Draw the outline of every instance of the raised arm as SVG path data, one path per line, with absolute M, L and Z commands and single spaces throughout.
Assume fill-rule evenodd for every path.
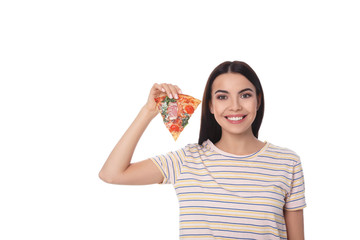
M 114 184 L 137 185 L 159 183 L 163 181 L 163 177 L 160 171 L 153 162 L 149 159 L 134 163 L 130 163 L 137 144 L 140 138 L 151 121 L 157 114 L 156 105 L 155 100 L 153 99 L 165 93 L 170 97 L 176 97 L 181 91 L 177 86 L 169 84 L 154 84 L 150 92 L 147 103 L 142 108 L 133 122 L 118 142 L 110 154 L 99 173 L 99 177 L 105 182 Z

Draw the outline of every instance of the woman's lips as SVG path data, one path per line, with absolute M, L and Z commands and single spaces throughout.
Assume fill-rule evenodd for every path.
M 242 122 L 243 122 L 247 115 L 229 115 L 224 117 L 231 123 L 234 124 L 238 124 Z

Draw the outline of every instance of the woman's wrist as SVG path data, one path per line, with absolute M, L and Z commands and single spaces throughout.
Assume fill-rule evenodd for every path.
M 148 120 L 151 120 L 156 117 L 156 115 L 159 113 L 157 112 L 159 111 L 150 109 L 146 106 L 147 105 L 143 106 L 140 112 L 143 117 L 148 118 L 150 119 Z

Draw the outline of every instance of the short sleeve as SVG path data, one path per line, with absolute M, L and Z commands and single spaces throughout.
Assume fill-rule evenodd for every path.
M 183 162 L 185 158 L 185 152 L 184 148 L 179 150 L 175 151 L 162 155 L 160 155 L 150 158 L 160 170 L 164 177 L 163 184 L 175 184 L 178 177 L 180 175 L 183 164 Z
M 290 190 L 285 199 L 285 210 L 291 211 L 300 210 L 306 207 L 305 194 L 305 186 L 303 172 L 301 163 L 300 159 L 296 159 L 298 160 L 294 163 L 292 175 L 292 179 L 291 183 Z

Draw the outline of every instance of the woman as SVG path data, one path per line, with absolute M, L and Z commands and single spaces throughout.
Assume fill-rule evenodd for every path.
M 172 183 L 176 190 L 180 205 L 180 239 L 288 239 L 293 240 L 304 239 L 303 209 L 306 205 L 304 195 L 304 185 L 300 158 L 292 151 L 257 139 L 264 112 L 264 96 L 260 82 L 255 72 L 244 62 L 235 61 L 225 62 L 216 67 L 210 75 L 204 92 L 199 140 L 197 144 L 190 144 L 177 151 L 147 159 L 141 162 L 130 163 L 136 144 L 149 123 L 157 114 L 154 98 L 165 92 L 171 98 L 177 98 L 181 91 L 179 87 L 169 84 L 154 84 L 150 92 L 147 102 L 129 128 L 117 144 L 102 168 L 99 175 L 104 182 L 119 184 L 135 184 Z

